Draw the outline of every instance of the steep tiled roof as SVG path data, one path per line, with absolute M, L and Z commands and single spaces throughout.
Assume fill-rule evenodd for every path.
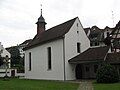
M 116 25 L 114 29 L 111 33 L 113 39 L 120 38 L 120 20 Z
M 87 49 L 87 50 L 73 58 L 68 61 L 71 63 L 80 63 L 93 62 L 103 61 L 105 58 L 108 52 L 109 48 L 108 46 L 103 46 L 105 47 L 101 47 L 91 48 Z
M 51 28 L 40 34 L 37 34 L 33 39 L 24 49 L 25 50 L 32 48 L 36 46 L 47 42 L 53 40 L 60 38 L 62 38 L 70 29 L 77 18 L 77 17 L 61 24 Z
M 115 64 L 120 64 L 120 52 L 116 53 L 108 53 L 106 60 L 108 63 Z

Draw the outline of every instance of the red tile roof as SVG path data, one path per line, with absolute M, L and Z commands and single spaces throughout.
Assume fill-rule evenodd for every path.
M 74 23 L 75 21 L 78 17 L 75 18 L 61 24 L 51 28 L 40 34 L 37 34 L 33 39 L 24 49 L 25 50 L 32 48 L 36 46 L 38 46 L 49 41 L 51 41 L 59 38 L 63 38 L 63 37 L 70 29 Z
M 80 63 L 93 62 L 103 61 L 105 58 L 108 52 L 109 48 L 108 46 L 103 46 L 105 47 L 101 47 L 91 48 L 87 49 L 87 50 L 73 58 L 68 61 L 68 62 L 73 63 Z

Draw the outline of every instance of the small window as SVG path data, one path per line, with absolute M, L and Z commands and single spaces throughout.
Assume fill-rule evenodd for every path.
M 77 31 L 77 34 L 79 34 L 79 31 Z
M 77 43 L 77 52 L 80 53 L 82 51 L 80 50 L 81 44 L 80 43 Z
M 49 47 L 47 48 L 48 56 L 48 70 L 51 70 L 51 66 L 52 68 L 51 63 L 51 47 Z
M 77 22 L 77 28 L 79 26 Z
M 31 52 L 29 52 L 29 71 L 31 71 Z
M 98 65 L 94 65 L 94 73 L 96 73 L 98 69 Z

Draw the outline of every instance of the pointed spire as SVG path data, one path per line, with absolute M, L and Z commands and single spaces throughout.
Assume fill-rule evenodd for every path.
M 41 17 L 42 15 L 42 8 L 41 10 Z
M 42 15 L 42 4 L 40 5 L 41 7 L 41 17 Z
M 42 3 L 41 5 L 41 13 L 39 19 L 38 17 L 38 22 L 41 22 L 46 24 L 44 17 L 42 15 Z

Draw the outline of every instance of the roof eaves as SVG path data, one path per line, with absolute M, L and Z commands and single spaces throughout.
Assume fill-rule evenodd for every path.
M 60 36 L 62 37 L 59 37 L 45 41 L 41 42 L 43 43 L 39 43 L 26 47 L 22 49 L 25 50 L 31 49 L 40 45 L 51 42 L 52 41 L 64 38 L 64 36 Z
M 69 61 L 71 60 L 67 61 L 72 64 L 85 63 L 94 63 L 103 62 L 103 59 L 97 59 L 95 60 L 89 60 L 85 61 L 87 60 L 77 61 Z

